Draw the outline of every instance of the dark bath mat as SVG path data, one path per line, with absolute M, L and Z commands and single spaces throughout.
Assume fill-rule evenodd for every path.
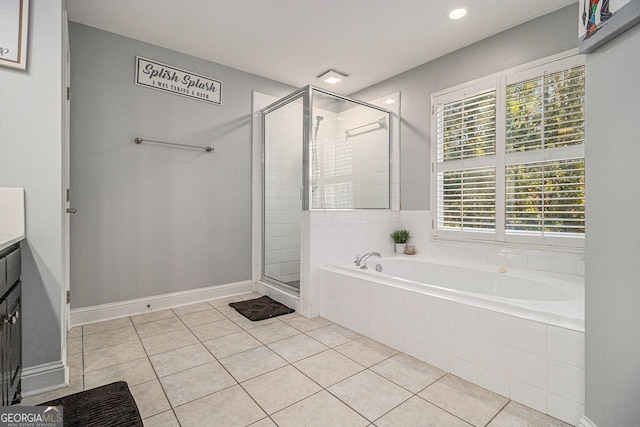
M 229 303 L 229 305 L 245 317 L 252 321 L 258 321 L 286 314 L 292 313 L 296 311 L 274 300 L 267 296 L 261 296 L 263 297 L 244 301 Z
M 92 427 L 118 427 L 123 426 L 144 427 L 136 404 L 126 382 L 120 381 L 63 397 L 39 404 L 38 406 L 63 406 L 63 426 Z

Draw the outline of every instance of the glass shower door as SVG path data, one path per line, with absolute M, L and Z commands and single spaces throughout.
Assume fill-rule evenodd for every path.
M 303 201 L 302 186 L 303 176 L 304 106 L 302 97 L 298 97 L 272 109 L 265 113 L 263 118 L 264 134 L 264 188 L 263 239 L 263 279 L 273 283 L 299 289 L 300 283 L 300 250 Z

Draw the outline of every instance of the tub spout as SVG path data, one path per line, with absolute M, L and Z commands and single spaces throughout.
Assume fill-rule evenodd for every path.
M 354 261 L 355 265 L 361 268 L 362 269 L 367 269 L 367 261 L 369 257 L 373 256 L 382 257 L 382 255 L 378 252 L 370 252 L 360 257 L 356 256 L 356 260 Z

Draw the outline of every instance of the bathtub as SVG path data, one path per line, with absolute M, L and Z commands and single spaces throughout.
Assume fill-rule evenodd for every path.
M 337 272 L 352 277 L 359 277 L 386 285 L 460 302 L 577 331 L 584 332 L 584 277 L 541 273 L 529 270 L 502 267 L 477 263 L 463 263 L 448 259 L 424 258 L 416 258 L 404 256 L 395 257 L 369 258 L 367 269 L 361 269 L 352 264 L 327 266 L 325 270 Z M 376 267 L 382 271 L 376 271 Z
M 584 412 L 584 278 L 445 259 L 397 255 L 392 257 L 368 258 L 368 269 L 363 270 L 351 264 L 324 266 L 320 272 L 320 312 L 323 317 L 469 381 L 575 426 Z

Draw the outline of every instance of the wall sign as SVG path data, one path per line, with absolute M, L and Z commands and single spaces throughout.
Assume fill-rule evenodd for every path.
M 135 83 L 139 85 L 215 104 L 221 105 L 222 82 L 217 80 L 194 73 L 171 66 L 137 56 L 136 59 L 136 76 Z
M 0 0 L 0 65 L 22 70 L 26 69 L 27 48 L 28 30 L 29 0 Z

